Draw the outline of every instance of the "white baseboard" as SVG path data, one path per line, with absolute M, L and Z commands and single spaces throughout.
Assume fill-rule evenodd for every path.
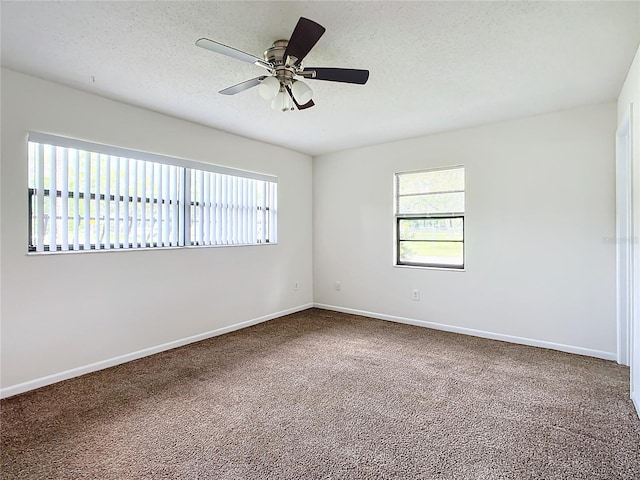
M 25 382 L 0 389 L 0 398 L 5 398 L 65 380 L 121 364 L 172 349 L 254 325 L 286 315 L 312 308 L 313 304 L 309 303 L 242 322 L 181 339 L 115 357 L 72 369 L 50 375 Z
M 608 352 L 538 340 L 496 333 L 437 323 L 385 314 L 330 305 L 314 303 L 313 307 L 322 309 L 335 311 L 374 318 L 394 322 L 418 326 L 490 339 L 530 346 L 539 347 L 592 357 L 615 361 L 617 357 L 616 352 Z
M 640 395 L 632 393 L 631 395 L 631 399 L 634 405 L 639 418 L 640 418 Z

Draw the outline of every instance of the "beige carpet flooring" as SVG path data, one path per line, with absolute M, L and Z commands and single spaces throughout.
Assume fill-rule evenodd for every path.
M 1 402 L 1 430 L 0 475 L 2 479 L 500 479 L 640 479 L 640 423 L 628 397 L 628 369 L 608 361 L 443 332 L 321 310 L 313 309 L 10 398 Z

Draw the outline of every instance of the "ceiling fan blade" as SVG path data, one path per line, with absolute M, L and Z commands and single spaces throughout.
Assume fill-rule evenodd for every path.
M 324 33 L 326 29 L 317 23 L 301 16 L 291 36 L 283 58 L 286 63 L 288 57 L 296 57 L 291 65 L 299 65 L 302 60 L 310 51 Z
M 290 96 L 296 107 L 300 110 L 306 109 L 314 106 L 316 104 L 312 101 L 314 100 L 309 100 L 306 104 L 302 105 L 299 104 L 296 100 L 289 86 L 286 86 L 286 89 Z
M 299 74 L 307 79 L 320 80 L 358 84 L 364 85 L 367 81 L 369 77 L 369 70 L 334 68 L 327 68 L 305 67 L 303 71 Z
M 233 86 L 229 87 L 219 91 L 220 94 L 229 95 L 234 95 L 241 92 L 256 86 L 260 84 L 267 76 L 261 76 L 256 78 L 242 82 Z
M 241 61 L 254 64 L 270 70 L 274 67 L 270 63 L 260 58 L 255 56 L 206 38 L 201 38 L 196 41 L 196 45 L 202 48 L 237 59 Z

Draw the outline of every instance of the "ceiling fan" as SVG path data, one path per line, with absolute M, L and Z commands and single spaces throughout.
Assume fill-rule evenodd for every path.
M 315 67 L 304 67 L 302 61 L 325 32 L 325 28 L 311 20 L 301 16 L 289 40 L 277 40 L 264 53 L 264 59 L 206 38 L 201 38 L 196 41 L 196 45 L 211 51 L 229 56 L 238 60 L 257 65 L 267 70 L 269 74 L 257 77 L 223 89 L 219 93 L 226 95 L 233 95 L 259 85 L 260 96 L 270 102 L 273 109 L 285 111 L 297 109 L 301 110 L 309 108 L 315 105 L 312 99 L 313 92 L 309 86 L 295 77 L 301 77 L 305 79 L 339 82 L 364 85 L 369 78 L 369 70 Z

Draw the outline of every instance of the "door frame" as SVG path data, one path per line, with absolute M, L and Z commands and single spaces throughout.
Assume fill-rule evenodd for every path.
M 631 361 L 633 302 L 633 241 L 633 213 L 632 138 L 632 108 L 630 104 L 626 114 L 618 128 L 616 134 L 616 234 L 615 238 L 616 252 L 616 286 L 617 348 L 617 363 L 629 366 Z

